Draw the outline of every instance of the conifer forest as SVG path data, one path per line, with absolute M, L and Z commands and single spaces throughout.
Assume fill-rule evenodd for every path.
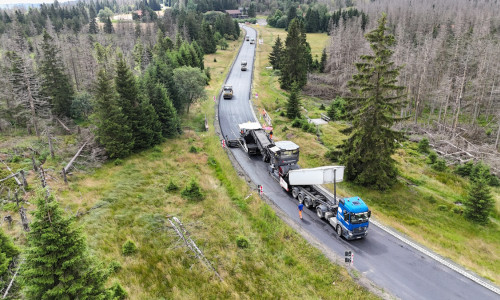
M 233 67 L 244 63 L 251 75 L 249 100 L 261 123 L 273 120 L 269 139 L 293 141 L 300 145 L 301 168 L 335 165 L 345 166 L 344 182 L 335 187 L 335 195 L 361 195 L 379 221 L 495 285 L 500 282 L 500 0 L 119 0 L 48 1 L 31 5 L 13 2 L 0 5 L 0 298 L 5 299 L 343 299 L 392 298 L 391 291 L 365 280 L 370 275 L 343 264 L 344 258 L 306 231 L 260 192 L 226 147 L 229 138 L 222 136 L 219 110 L 220 92 Z M 236 61 L 245 44 L 252 44 L 252 61 Z M 247 41 L 249 28 L 257 33 L 255 44 Z M 323 119 L 326 125 L 314 125 L 310 119 Z

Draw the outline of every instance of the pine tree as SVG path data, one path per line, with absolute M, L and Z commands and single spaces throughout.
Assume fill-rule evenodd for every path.
M 98 28 L 96 19 L 97 15 L 95 9 L 93 5 L 91 5 L 89 9 L 89 16 L 90 20 L 89 25 L 89 34 L 97 34 L 98 32 Z
M 281 64 L 283 53 L 284 52 L 282 43 L 280 38 L 279 34 L 272 48 L 272 52 L 269 55 L 269 61 L 274 69 L 279 69 L 281 68 Z
M 97 128 L 97 139 L 105 148 L 110 158 L 117 158 L 126 157 L 130 152 L 133 147 L 133 138 L 131 130 L 127 125 L 127 120 L 118 103 L 117 94 L 113 85 L 112 80 L 102 67 L 98 73 L 96 86 L 95 103 L 95 112 L 93 118 L 95 124 Z
M 283 58 L 281 66 L 281 73 L 280 82 L 281 88 L 286 89 L 291 88 L 292 84 L 296 83 L 299 89 L 303 87 L 307 82 L 307 72 L 309 68 L 309 64 L 312 60 L 306 39 L 303 21 L 295 19 L 289 24 L 288 33 L 285 43 L 285 48 L 283 54 Z
M 38 193 L 35 201 L 37 208 L 34 213 L 30 231 L 27 238 L 28 245 L 25 262 L 21 271 L 21 279 L 23 283 L 25 296 L 29 299 L 108 299 L 104 286 L 107 276 L 88 254 L 86 243 L 80 229 L 75 227 L 71 218 L 63 216 L 63 212 L 60 208 L 58 202 L 44 191 Z
M 104 32 L 108 34 L 112 34 L 114 31 L 112 23 L 110 17 L 107 17 L 107 18 L 104 23 L 105 23 L 104 26 Z
M 352 120 L 352 125 L 342 132 L 351 135 L 342 145 L 343 152 L 342 159 L 346 167 L 346 178 L 365 186 L 373 186 L 381 190 L 389 188 L 396 180 L 397 172 L 394 160 L 391 156 L 397 147 L 396 140 L 403 138 L 401 133 L 391 129 L 392 125 L 399 120 L 394 117 L 400 104 L 397 102 L 404 87 L 396 85 L 396 79 L 401 68 L 396 66 L 390 61 L 393 51 L 389 49 L 395 42 L 394 36 L 386 33 L 386 16 L 384 13 L 378 23 L 378 27 L 365 36 L 369 42 L 374 55 L 364 55 L 360 57 L 362 61 L 356 64 L 358 72 L 348 84 L 352 97 L 346 99 L 346 110 L 348 114 L 347 118 Z
M 465 214 L 467 218 L 476 223 L 483 225 L 489 223 L 489 213 L 493 210 L 495 202 L 491 195 L 488 185 L 488 180 L 491 172 L 487 166 L 480 162 L 471 168 L 470 177 L 471 183 L 468 198 L 465 202 Z
M 301 114 L 300 113 L 300 101 L 299 90 L 296 84 L 295 83 L 292 87 L 290 95 L 288 100 L 287 107 L 287 117 L 291 119 L 299 118 Z
M 60 57 L 60 51 L 56 46 L 52 37 L 44 30 L 43 35 L 43 41 L 41 46 L 42 50 L 42 57 L 40 67 L 40 72 L 42 77 L 41 94 L 49 99 L 52 107 L 52 112 L 56 115 L 69 117 L 72 100 L 74 96 L 74 90 L 69 78 L 65 72 L 65 69 Z

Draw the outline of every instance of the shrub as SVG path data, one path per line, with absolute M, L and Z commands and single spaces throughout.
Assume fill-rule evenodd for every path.
M 446 170 L 446 164 L 445 160 L 442 159 L 438 159 L 435 163 L 430 166 L 435 170 L 441 172 Z
M 214 56 L 214 58 L 213 62 L 217 62 L 216 58 Z
M 92 96 L 88 93 L 84 92 L 84 93 L 76 95 L 73 99 L 73 100 L 70 107 L 70 114 L 73 119 L 82 120 L 82 121 L 87 120 L 90 115 L 91 114 L 93 109 L 92 102 Z
M 285 125 L 282 130 L 284 132 L 288 131 L 290 129 Z
M 418 144 L 418 148 L 417 148 L 419 152 L 424 153 L 429 153 L 430 150 L 429 141 L 427 138 L 423 138 Z
M 491 173 L 488 179 L 488 184 L 489 186 L 498 187 L 500 186 L 500 180 L 496 175 L 492 174 Z
M 283 259 L 285 264 L 285 265 L 290 266 L 294 266 L 298 263 L 297 262 L 293 257 L 286 255 L 285 255 Z
M 472 169 L 474 165 L 472 161 L 469 161 L 462 165 L 458 165 L 455 169 L 455 173 L 463 177 L 469 176 Z
M 345 107 L 346 103 L 344 99 L 339 97 L 336 97 L 329 106 L 327 110 L 327 114 L 333 122 L 335 120 L 340 120 L 345 118 L 346 111 Z
M 281 111 L 279 115 L 282 117 L 285 117 L 286 115 L 287 114 L 283 111 Z
M 303 122 L 301 127 L 305 132 L 306 130 L 306 132 L 310 130 L 311 124 L 306 121 L 304 122 Z
M 448 209 L 446 205 L 438 205 L 438 210 L 441 211 L 447 211 Z
M 321 110 L 325 110 L 326 109 L 324 105 L 325 104 L 320 104 L 322 105 L 318 108 Z
M 123 164 L 123 160 L 118 158 L 114 160 L 113 164 L 116 166 L 121 165 Z
M 118 272 L 120 271 L 122 267 L 120 263 L 117 261 L 116 260 L 112 261 L 109 265 L 109 272 L 113 274 Z
M 127 298 L 128 296 L 128 294 L 119 282 L 114 282 L 114 283 L 110 288 L 111 294 L 112 292 L 112 297 L 110 297 L 114 300 L 123 300 Z
M 434 152 L 430 152 L 428 156 L 429 162 L 431 164 L 435 164 L 438 158 L 437 154 Z
M 200 201 L 204 199 L 204 196 L 199 185 L 196 180 L 192 178 L 188 186 L 187 186 L 182 190 L 181 195 L 184 198 L 194 201 Z
M 431 195 L 430 195 L 426 197 L 426 199 L 429 203 L 433 204 L 437 202 L 435 198 Z
M 462 207 L 456 206 L 454 207 L 453 207 L 451 211 L 456 214 L 461 214 L 459 215 L 463 214 L 464 210 Z
M 249 247 L 249 243 L 248 239 L 244 236 L 241 236 L 241 235 L 237 237 L 236 242 L 237 246 L 242 249 L 247 248 Z
M 189 152 L 192 153 L 197 153 L 199 152 L 198 148 L 193 145 L 193 146 L 190 147 Z
M 303 127 L 302 126 L 302 120 L 297 118 L 292 122 L 292 127 L 295 128 Z
M 129 240 L 127 240 L 122 246 L 122 254 L 125 256 L 129 256 L 135 254 L 137 251 L 137 247 L 133 241 Z
M 339 162 L 340 154 L 341 154 L 340 151 L 333 149 L 335 150 L 328 150 L 325 154 L 325 158 L 335 163 Z
M 171 178 L 168 184 L 165 188 L 165 191 L 168 192 L 175 191 L 179 189 L 178 185 L 174 183 L 172 179 Z
M 316 134 L 318 130 L 315 125 L 311 124 L 308 129 L 307 132 L 314 134 Z

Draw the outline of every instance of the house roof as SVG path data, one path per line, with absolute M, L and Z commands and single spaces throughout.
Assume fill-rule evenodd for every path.
M 240 14 L 242 13 L 238 10 L 225 10 L 226 13 L 231 14 Z

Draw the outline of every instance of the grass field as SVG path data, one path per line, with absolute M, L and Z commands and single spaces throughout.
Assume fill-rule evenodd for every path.
M 205 57 L 206 66 L 211 68 L 212 81 L 208 89 L 208 99 L 193 106 L 190 115 L 184 118 L 185 133 L 180 137 L 120 161 L 110 162 L 88 174 L 75 172 L 66 187 L 57 173 L 62 162 L 51 162 L 49 185 L 68 214 L 87 213 L 76 220 L 84 228 L 91 251 L 106 264 L 116 261 L 123 267 L 110 281 L 118 280 L 128 292 L 130 299 L 309 299 L 372 299 L 377 298 L 355 283 L 344 268 L 331 263 L 320 251 L 314 248 L 276 216 L 273 210 L 258 197 L 237 174 L 221 147 L 212 125 L 214 120 L 214 103 L 212 99 L 221 86 L 240 43 L 235 42 L 226 50 Z M 176 216 L 184 223 L 190 235 L 225 280 L 220 281 L 184 247 L 170 226 L 166 216 Z M 187 200 L 181 196 L 181 190 L 192 180 L 198 181 L 205 199 Z M 128 258 L 121 255 L 121 246 L 129 239 L 138 246 L 138 253 Z M 18 243 L 22 240 L 23 234 L 16 225 L 11 230 L 4 224 L 3 229 L 15 236 Z M 205 114 L 209 120 L 210 132 L 202 131 Z M 180 190 L 170 191 L 166 189 L 170 181 L 178 185 Z M 249 242 L 247 247 L 239 247 L 236 240 Z M 0 144 L 0 149 L 13 141 L 9 139 Z M 13 163 L 17 168 L 27 162 Z
M 427 157 L 417 152 L 415 143 L 405 142 L 394 156 L 398 163 L 401 178 L 399 183 L 390 190 L 385 192 L 374 191 L 346 182 L 339 184 L 337 191 L 342 196 L 360 195 L 371 208 L 375 217 L 436 252 L 495 282 L 500 285 L 500 189 L 492 188 L 492 194 L 496 202 L 496 209 L 490 225 L 484 227 L 475 225 L 467 221 L 462 214 L 458 213 L 460 209 L 454 202 L 462 202 L 467 195 L 468 181 L 454 174 L 449 170 L 442 172 L 435 171 L 425 162 Z M 268 64 L 268 56 L 277 35 L 285 40 L 287 34 L 284 30 L 262 26 L 254 26 L 259 32 L 259 36 L 264 39 L 264 45 L 258 45 L 255 73 L 254 90 L 259 93 L 259 98 L 254 100 L 258 109 L 265 108 L 273 119 L 274 135 L 277 140 L 291 140 L 301 146 L 301 154 L 300 163 L 302 167 L 314 167 L 332 164 L 323 156 L 327 151 L 340 144 L 345 137 L 338 131 L 346 126 L 341 122 L 334 122 L 321 127 L 320 142 L 315 134 L 307 133 L 299 128 L 292 128 L 290 120 L 279 115 L 285 108 L 288 94 L 279 88 L 277 72 L 265 68 Z M 303 96 L 301 102 L 309 117 L 317 118 L 321 112 L 326 113 L 320 109 L 320 104 L 329 105 L 328 101 Z M 320 53 L 329 40 L 326 34 L 307 35 L 313 49 L 313 53 Z

